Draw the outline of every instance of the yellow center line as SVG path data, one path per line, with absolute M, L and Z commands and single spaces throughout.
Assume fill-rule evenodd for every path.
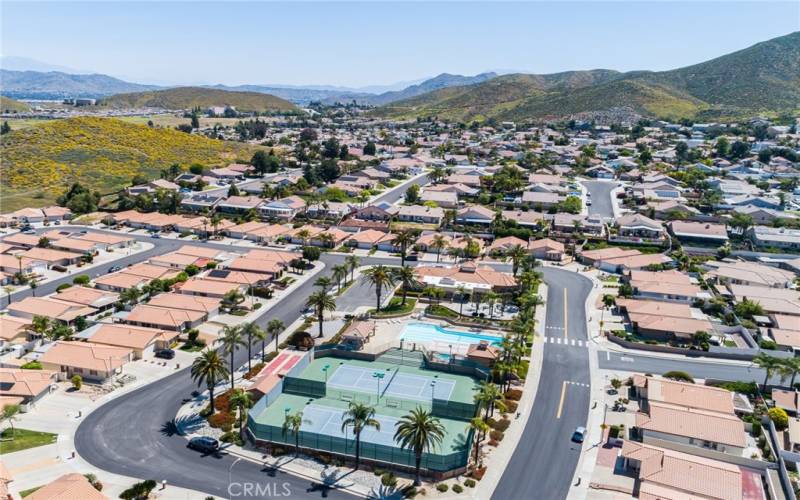
M 567 290 L 565 286 L 564 291 L 564 300 L 563 304 L 564 312 L 564 336 L 565 340 L 567 338 L 568 328 L 568 313 L 567 294 Z
M 562 412 L 564 402 L 566 393 L 567 386 L 567 382 L 563 380 L 562 384 L 562 388 L 556 419 L 560 419 Z

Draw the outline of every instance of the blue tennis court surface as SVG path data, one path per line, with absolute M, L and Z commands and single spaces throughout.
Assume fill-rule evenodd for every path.
M 353 439 L 352 427 L 348 427 L 343 433 L 342 428 L 345 410 L 309 404 L 303 410 L 303 417 L 304 421 L 301 427 L 302 431 L 311 432 L 349 439 Z M 362 430 L 361 437 L 362 441 L 390 446 L 395 446 L 394 439 L 395 425 L 398 419 L 384 415 L 375 415 L 375 419 L 380 422 L 380 430 L 369 427 Z
M 383 371 L 378 371 L 353 365 L 341 364 L 327 380 L 327 386 L 332 388 L 376 394 L 380 392 L 381 397 L 393 398 L 422 401 L 430 401 L 434 399 L 449 400 L 456 384 L 454 380 L 432 377 L 420 376 L 402 372 L 397 372 L 397 368 Z M 376 377 L 374 373 L 383 373 L 383 378 Z

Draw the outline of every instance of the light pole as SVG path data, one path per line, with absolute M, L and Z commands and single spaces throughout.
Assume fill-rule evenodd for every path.
M 452 365 L 453 359 L 452 348 L 453 348 L 452 344 L 449 344 L 449 355 L 448 362 L 450 366 L 450 371 L 452 371 Z
M 435 379 L 430 382 L 431 390 L 431 402 L 433 406 L 434 395 L 434 392 L 436 383 Z
M 380 383 L 381 379 L 383 379 L 385 375 L 383 372 L 374 372 L 372 376 L 377 380 L 377 401 L 379 404 L 380 400 Z
M 330 369 L 330 364 L 326 364 L 322 369 L 325 375 L 325 383 L 327 384 L 328 373 L 329 367 Z

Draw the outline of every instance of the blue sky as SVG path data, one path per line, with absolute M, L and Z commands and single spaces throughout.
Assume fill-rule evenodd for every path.
M 305 84 L 355 86 L 375 85 L 420 79 L 443 72 L 471 74 L 489 70 L 512 70 L 540 73 L 593 68 L 662 70 L 700 62 L 800 28 L 800 2 L 732 2 L 684 3 L 649 1 L 627 2 L 447 2 L 361 3 L 339 2 L 201 2 L 19 3 L 2 1 L 2 55 L 28 57 L 58 65 L 104 73 L 144 83 Z

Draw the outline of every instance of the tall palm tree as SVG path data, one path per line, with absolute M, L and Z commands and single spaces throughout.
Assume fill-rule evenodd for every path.
M 209 390 L 211 415 L 214 413 L 214 390 L 217 383 L 228 376 L 228 370 L 217 351 L 208 348 L 201 353 L 193 362 L 191 366 L 191 375 L 193 380 L 197 382 L 198 386 L 204 383 Z
M 241 389 L 236 389 L 229 399 L 231 407 L 236 408 L 239 413 L 239 420 L 240 424 L 239 429 L 240 438 L 244 441 L 244 428 L 247 418 L 247 410 L 252 407 L 254 403 L 251 393 Z
M 401 262 L 401 267 L 405 266 L 405 262 L 407 250 L 409 246 L 416 240 L 416 234 L 411 230 L 406 230 L 397 234 L 394 241 L 395 245 L 400 246 Z
M 123 290 L 120 294 L 120 298 L 123 303 L 133 305 L 137 304 L 142 295 L 141 290 L 136 286 Z
M 234 356 L 237 349 L 241 346 L 245 346 L 245 341 L 242 334 L 242 330 L 240 326 L 225 326 L 222 331 L 222 335 L 219 339 L 224 352 L 230 356 L 230 361 L 229 365 L 231 389 L 234 389 L 234 376 L 235 372 L 234 363 Z
M 332 287 L 332 279 L 326 276 L 321 276 L 315 281 L 314 286 L 320 287 L 322 290 L 327 292 L 328 289 Z
M 399 268 L 393 269 L 395 279 L 400 283 L 402 290 L 402 305 L 406 304 L 408 290 L 415 287 L 417 283 L 415 270 L 407 265 Z
M 345 264 L 350 274 L 350 281 L 352 282 L 354 278 L 354 270 L 360 265 L 360 260 L 358 256 L 354 255 L 349 255 L 345 257 Z
M 456 290 L 459 296 L 459 314 L 463 316 L 463 306 L 465 301 L 468 297 L 468 293 L 466 287 L 463 285 L 459 285 Z
M 473 435 L 475 442 L 475 459 L 474 457 L 475 466 L 478 467 L 479 458 L 481 443 L 487 432 L 489 432 L 490 427 L 481 417 L 475 417 L 470 420 L 469 428 L 473 430 Z
M 285 329 L 285 325 L 281 320 L 277 319 L 272 319 L 267 323 L 266 331 L 271 338 L 275 340 L 275 349 L 277 353 L 278 347 L 278 342 L 279 334 Z M 263 348 L 262 350 L 262 361 L 263 359 Z
M 333 273 L 333 278 L 336 282 L 337 286 L 337 292 L 341 292 L 342 288 L 342 280 L 346 280 L 348 272 L 347 266 L 344 264 L 336 265 L 332 267 Z
M 486 292 L 486 301 L 489 306 L 490 310 L 490 319 L 493 319 L 494 312 L 494 308 L 495 304 L 499 297 L 497 293 L 493 291 Z
M 265 362 L 265 351 L 266 343 L 269 338 L 269 333 L 264 329 L 259 327 L 253 336 L 255 341 L 260 343 L 260 359 L 262 363 Z
M 302 411 L 299 411 L 294 413 L 286 413 L 282 428 L 282 435 L 286 435 L 288 433 L 293 433 L 295 440 L 295 456 L 299 455 L 299 432 L 301 427 L 304 422 L 311 422 L 303 417 Z
M 252 368 L 251 362 L 253 341 L 258 338 L 262 331 L 260 327 L 254 322 L 248 322 L 241 325 L 240 326 L 243 337 L 246 339 L 245 344 L 247 348 L 248 352 L 248 370 L 249 372 Z
M 301 240 L 304 247 L 307 243 L 307 241 L 310 236 L 310 231 L 307 229 L 301 229 L 301 230 L 297 232 L 295 236 Z
M 782 360 L 779 358 L 767 355 L 768 354 L 760 353 L 753 359 L 753 363 L 765 370 L 765 378 L 762 387 L 763 391 L 766 392 L 766 387 L 769 380 L 774 374 L 780 372 L 783 367 Z
M 410 449 L 415 455 L 415 478 L 414 485 L 418 487 L 421 483 L 420 478 L 420 466 L 423 452 L 441 444 L 445 435 L 445 430 L 441 422 L 428 411 L 418 407 L 403 417 L 396 423 L 394 439 L 402 449 Z
M 364 271 L 363 276 L 364 280 L 373 286 L 376 292 L 376 312 L 380 313 L 381 298 L 382 292 L 384 288 L 394 287 L 395 281 L 393 274 L 389 268 L 383 265 L 377 265 L 369 268 Z
M 380 429 L 380 422 L 375 419 L 375 409 L 362 403 L 351 401 L 346 412 L 345 411 L 341 427 L 342 432 L 346 432 L 347 427 L 352 427 L 356 442 L 355 454 L 356 460 L 355 469 L 358 470 L 360 463 L 360 444 L 361 432 L 368 427 L 372 427 L 379 431 Z
M 448 247 L 448 242 L 444 235 L 440 234 L 435 234 L 433 238 L 432 242 L 430 246 L 436 250 L 437 258 L 437 264 L 440 260 L 441 251 Z
M 320 290 L 313 293 L 308 297 L 306 304 L 307 307 L 313 307 L 319 324 L 319 333 L 318 338 L 323 337 L 323 331 L 324 313 L 327 311 L 336 311 L 336 303 L 334 298 L 328 294 L 328 292 L 324 290 Z
M 527 255 L 526 250 L 522 246 L 517 244 L 511 247 L 506 253 L 507 257 L 511 259 L 512 263 L 512 274 L 516 277 L 520 264 Z

